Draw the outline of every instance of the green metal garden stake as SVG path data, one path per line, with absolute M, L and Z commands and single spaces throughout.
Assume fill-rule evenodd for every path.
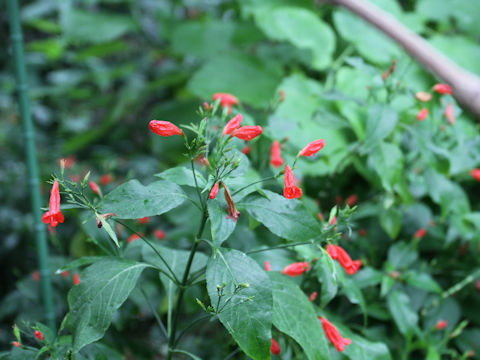
M 20 22 L 18 0 L 8 0 L 7 4 L 10 26 L 12 47 L 18 93 L 18 99 L 24 132 L 27 163 L 29 174 L 29 181 L 31 202 L 34 219 L 34 226 L 41 279 L 42 292 L 45 311 L 46 322 L 51 329 L 55 331 L 55 319 L 50 272 L 49 267 L 46 228 L 41 219 L 42 215 L 41 210 L 42 201 L 39 186 L 39 180 L 36 149 L 35 144 L 34 127 L 31 119 L 30 104 L 23 48 L 22 33 Z

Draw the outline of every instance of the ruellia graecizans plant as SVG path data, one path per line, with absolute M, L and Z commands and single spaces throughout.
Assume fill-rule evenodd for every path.
M 323 292 L 316 304 L 317 292 L 306 293 L 302 286 L 312 278 L 324 278 L 324 286 L 355 273 L 362 267 L 362 260 L 353 260 L 338 243 L 342 236 L 350 231 L 349 218 L 355 208 L 354 199 L 343 209 L 333 208 L 327 221 L 319 221 L 302 203 L 302 190 L 296 182 L 294 173 L 297 163 L 308 157 L 318 156 L 326 144 L 324 139 L 313 139 L 288 163 L 281 155 L 281 142 L 273 139 L 269 156 L 273 174 L 262 179 L 249 177 L 249 161 L 244 147 L 255 148 L 263 129 L 236 111 L 237 98 L 229 94 L 215 94 L 213 104 L 205 103 L 199 109 L 200 121 L 181 128 L 169 121 L 153 120 L 149 123 L 150 132 L 162 137 L 180 136 L 184 139 L 186 163 L 158 174 L 159 179 L 146 186 L 134 178 L 105 195 L 87 173 L 81 181 L 67 180 L 65 160 L 60 162 L 61 174 L 53 176 L 49 207 L 45 211 L 43 222 L 53 227 L 68 221 L 68 209 L 83 209 L 89 213 L 95 231 L 108 233 L 110 241 L 97 243 L 106 256 L 80 258 L 58 270 L 61 274 L 73 270 L 76 276 L 68 297 L 69 310 L 56 337 L 44 328 L 35 328 L 47 337 L 34 334 L 41 353 L 55 359 L 72 358 L 88 345 L 102 338 L 109 327 L 115 312 L 127 299 L 136 286 L 141 287 L 143 271 L 158 271 L 168 302 L 167 319 L 156 317 L 166 348 L 157 350 L 170 360 L 178 354 L 189 354 L 181 340 L 200 322 L 219 320 L 235 341 L 234 351 L 242 351 L 253 359 L 267 359 L 282 352 L 282 348 L 300 348 L 310 359 L 330 359 L 329 351 L 341 351 L 356 346 L 350 330 L 337 328 L 334 321 L 339 318 L 324 310 L 324 305 L 334 297 L 334 293 Z M 160 244 L 153 238 L 164 239 L 165 233 L 154 232 L 154 238 L 134 229 L 132 219 L 141 224 L 148 223 L 150 217 L 163 214 L 183 204 L 191 206 L 197 217 L 187 220 L 199 226 L 187 249 L 174 244 L 171 248 Z M 241 220 L 255 227 L 261 224 L 273 234 L 276 245 L 257 247 L 240 251 L 223 245 L 232 234 Z M 208 293 L 195 299 L 201 316 L 196 315 L 184 323 L 182 311 L 188 289 L 197 287 L 197 294 Z M 291 248 L 303 249 L 295 261 L 285 264 L 269 254 Z M 126 240 L 116 234 L 121 230 L 131 235 Z M 24 346 L 18 336 L 18 346 Z

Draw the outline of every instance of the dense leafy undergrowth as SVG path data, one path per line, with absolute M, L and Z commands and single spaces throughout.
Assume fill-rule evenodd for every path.
M 117 359 L 243 359 L 247 356 L 254 359 L 460 359 L 480 356 L 480 268 L 479 264 L 480 218 L 479 198 L 480 138 L 478 124 L 458 106 L 448 87 L 435 80 L 386 37 L 345 10 L 308 1 L 137 1 L 107 0 L 69 1 L 38 0 L 22 2 L 22 17 L 34 117 L 45 199 L 55 181 L 50 204 L 46 201 L 51 273 L 58 330 L 47 329 L 41 299 L 41 280 L 35 251 L 34 228 L 26 193 L 28 177 L 23 160 L 23 137 L 15 102 L 15 85 L 8 52 L 2 54 L 0 109 L 0 202 L 2 292 L 0 307 L 0 358 Z M 479 7 L 470 0 L 373 1 L 470 71 L 479 74 Z M 2 15 L 0 27 L 7 33 L 7 18 Z

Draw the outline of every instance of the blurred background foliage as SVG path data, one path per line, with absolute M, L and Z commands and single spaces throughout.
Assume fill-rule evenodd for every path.
M 265 136 L 251 147 L 252 179 L 273 172 L 268 159 L 272 139 L 283 141 L 283 157 L 291 164 L 297 151 L 312 139 L 325 138 L 327 144 L 316 160 L 299 162 L 297 169 L 307 196 L 303 200 L 313 214 L 322 213 L 327 218 L 330 207 L 357 193 L 359 209 L 353 217 L 354 230 L 345 246 L 368 266 L 338 286 L 342 294 L 328 306 L 346 324 L 366 314 L 372 319 L 365 329 L 358 320 L 355 328 L 364 338 L 364 352 L 344 353 L 352 359 L 372 359 L 368 353 L 379 353 L 378 358 L 399 358 L 403 341 L 417 334 L 413 358 L 441 359 L 442 354 L 457 358 L 471 349 L 480 354 L 479 283 L 473 275 L 453 297 L 444 292 L 478 270 L 480 231 L 479 185 L 468 172 L 480 165 L 480 139 L 478 123 L 457 105 L 452 97 L 436 95 L 425 105 L 414 98 L 417 91 L 429 91 L 437 81 L 386 36 L 344 9 L 307 0 L 180 1 L 168 0 L 38 0 L 21 2 L 25 48 L 42 180 L 58 169 L 58 158 L 74 158 L 74 163 L 66 174 L 81 177 L 90 169 L 94 180 L 101 183 L 104 194 L 131 177 L 150 183 L 154 174 L 184 162 L 182 139 L 151 136 L 146 125 L 150 119 L 168 120 L 180 125 L 196 121 L 197 106 L 217 92 L 230 92 L 242 101 L 238 109 L 247 124 L 262 124 Z M 0 244 L 1 295 L 0 304 L 0 348 L 9 349 L 12 323 L 42 321 L 39 284 L 32 275 L 37 266 L 28 201 L 22 130 L 17 109 L 4 1 L 0 6 L 1 49 L 0 94 L 0 226 L 2 237 Z M 466 69 L 480 75 L 480 6 L 474 0 L 369 0 L 390 13 Z M 110 360 L 126 354 L 128 358 L 151 358 L 164 344 L 141 292 L 135 292 L 117 315 L 104 343 L 117 350 L 108 350 L 101 344 L 89 347 L 87 358 L 111 351 Z M 72 209 L 65 224 L 50 233 L 52 271 L 78 257 L 99 254 L 92 242 L 103 242 L 91 219 L 85 223 L 82 213 Z M 158 227 L 167 232 L 167 242 L 185 247 L 196 226 L 186 205 L 146 224 L 133 225 L 150 235 Z M 275 239 L 244 217 L 228 242 L 230 246 L 246 250 L 260 244 L 274 244 Z M 189 346 L 207 359 L 219 359 L 232 344 L 230 340 L 220 344 L 217 339 L 191 335 Z M 56 310 L 59 320 L 67 310 L 65 299 L 72 279 L 54 276 Z M 165 300 L 158 280 L 145 276 L 144 289 L 160 312 L 165 312 Z M 469 322 L 453 338 L 430 331 L 438 319 L 448 320 L 450 333 L 463 319 Z M 325 305 L 338 290 L 320 271 L 318 277 Z M 295 258 L 295 252 L 271 252 L 269 261 L 278 268 Z M 428 231 L 417 247 L 410 243 L 413 234 L 422 227 Z M 194 298 L 204 296 L 200 290 L 187 296 L 190 313 L 198 310 Z M 443 112 L 449 102 L 454 105 L 455 124 L 448 123 Z M 418 123 L 416 115 L 423 106 L 431 110 L 427 120 Z M 394 73 L 382 79 L 394 59 L 398 62 Z M 294 344 L 282 358 L 296 358 Z M 299 256 L 306 258 L 317 255 L 298 249 Z M 118 229 L 123 240 L 130 235 L 125 229 Z M 212 332 L 215 327 L 209 323 L 202 332 Z M 374 343 L 384 342 L 389 350 Z M 426 305 L 438 301 L 432 310 Z M 390 275 L 398 270 L 400 278 Z

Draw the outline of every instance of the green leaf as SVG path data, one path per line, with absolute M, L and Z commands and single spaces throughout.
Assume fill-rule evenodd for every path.
M 255 360 L 266 360 L 270 358 L 272 312 L 272 292 L 269 278 L 263 269 L 252 259 L 238 250 L 218 250 L 215 256 L 210 258 L 207 268 L 207 289 L 213 306 L 217 312 L 220 320 L 246 354 Z M 225 284 L 223 291 L 224 296 L 220 296 L 216 286 L 221 287 Z M 239 284 L 248 284 L 248 287 L 238 288 Z
M 323 329 L 321 323 L 318 319 L 314 307 L 302 290 L 290 279 L 279 273 L 273 272 L 269 272 L 270 279 L 272 284 L 273 304 L 273 323 L 279 330 L 293 338 L 303 349 L 307 358 L 312 360 L 329 359 L 329 351 Z
M 207 205 L 208 211 L 211 224 L 211 230 L 214 247 L 216 248 L 220 247 L 225 240 L 230 236 L 235 229 L 236 221 L 232 219 L 227 217 L 228 215 L 227 211 L 223 207 L 218 200 L 208 200 Z
M 415 250 L 410 247 L 410 245 L 404 242 L 398 242 L 390 247 L 388 253 L 388 261 L 390 262 L 394 269 L 402 269 L 407 268 L 415 262 L 418 258 L 418 254 Z
M 177 185 L 171 182 L 163 180 L 154 182 L 145 187 L 137 180 L 130 180 L 117 188 L 105 196 L 101 208 L 102 213 L 110 212 L 116 213 L 119 218 L 126 219 L 134 219 L 162 214 L 182 204 L 187 197 L 181 188 Z
M 172 182 L 178 185 L 183 185 L 192 187 L 196 187 L 195 181 L 192 170 L 190 166 L 179 166 L 171 168 L 155 175 L 156 176 Z M 202 189 L 206 186 L 207 182 L 201 173 L 197 170 L 195 170 L 198 186 Z
M 321 283 L 321 290 L 320 301 L 322 308 L 326 305 L 334 298 L 337 293 L 338 289 L 337 282 L 337 274 L 335 265 L 332 258 L 324 251 L 321 258 L 317 262 L 315 267 L 318 278 Z
M 369 159 L 370 166 L 374 168 L 381 180 L 382 185 L 387 191 L 392 192 L 396 184 L 402 175 L 404 160 L 403 154 L 397 145 L 389 143 L 382 142 L 372 153 Z
M 238 206 L 246 209 L 251 216 L 262 223 L 273 233 L 283 238 L 294 241 L 306 241 L 314 238 L 321 233 L 321 228 L 319 224 L 298 200 L 290 200 L 278 194 L 265 189 L 264 192 L 268 197 L 268 199 L 258 194 L 250 194 L 241 201 Z
M 387 297 L 387 305 L 390 312 L 399 330 L 403 335 L 412 334 L 418 331 L 418 327 L 417 325 L 418 321 L 418 317 L 417 313 L 413 311 L 411 306 L 409 297 L 404 293 L 397 291 L 392 291 Z
M 398 235 L 401 229 L 402 221 L 402 213 L 393 207 L 392 207 L 379 213 L 379 221 L 382 228 L 392 239 L 395 239 Z
M 121 306 L 135 286 L 138 279 L 144 268 L 148 265 L 129 260 L 116 258 L 105 258 L 88 267 L 81 273 L 80 284 L 74 287 L 69 291 L 68 300 L 70 311 L 66 316 L 62 325 L 67 327 L 73 333 L 73 348 L 76 353 L 86 345 L 102 338 L 110 325 L 113 315 L 117 309 Z
M 256 107 L 261 107 L 268 106 L 270 102 L 274 97 L 277 86 L 281 80 L 282 72 L 281 68 L 272 59 L 268 63 L 255 57 L 239 54 L 233 55 L 227 55 L 217 56 L 213 58 L 201 67 L 194 75 L 188 84 L 188 88 L 197 96 L 204 99 L 211 99 L 213 94 L 217 92 L 227 92 L 233 94 L 241 101 Z M 255 85 L 252 85 L 252 79 L 255 79 Z
M 347 329 L 345 327 L 341 327 L 341 332 L 343 337 L 349 338 L 353 341 L 351 345 L 345 347 L 343 354 L 352 360 L 391 360 L 391 356 L 388 347 L 384 343 L 380 342 L 376 342 L 370 341 L 358 335 L 352 333 Z
M 395 128 L 398 121 L 398 113 L 385 104 L 376 104 L 368 108 L 365 144 L 363 148 L 362 147 L 363 152 L 369 152 L 378 145 L 387 137 L 390 135 Z
M 115 244 L 118 247 L 120 247 L 118 241 L 118 239 L 115 232 L 107 221 L 107 220 L 104 219 L 104 217 L 98 214 L 96 214 L 97 219 L 99 219 L 102 225 L 103 230 L 104 229 Z
M 411 270 L 413 271 L 408 271 L 405 275 L 405 281 L 409 284 L 424 290 L 437 293 L 441 293 L 442 289 L 438 283 L 432 278 L 430 274 L 426 273 L 421 273 Z
M 312 67 L 321 70 L 326 68 L 332 62 L 332 55 L 335 48 L 335 36 L 331 28 L 318 17 L 314 12 L 298 7 L 279 7 L 269 11 L 263 11 L 257 14 L 255 18 L 257 24 L 270 39 L 287 41 L 299 48 L 310 50 L 312 54 Z

